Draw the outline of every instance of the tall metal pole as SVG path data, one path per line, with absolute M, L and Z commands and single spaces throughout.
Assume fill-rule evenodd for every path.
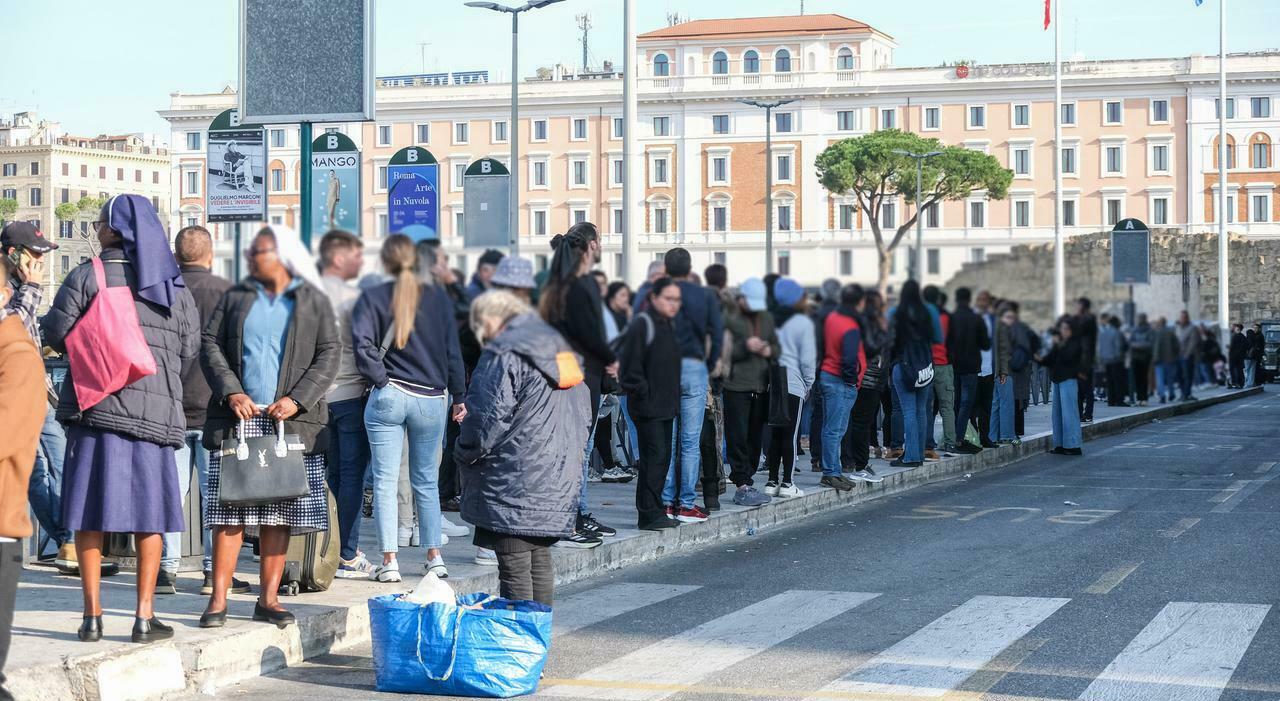
M 643 175 L 643 155 L 639 149 L 638 136 L 638 72 L 635 6 L 638 0 L 623 0 L 624 22 L 623 129 L 623 196 L 622 265 L 620 275 L 633 286 L 638 284 L 644 279 L 638 239 L 641 219 L 639 203 L 644 198 Z
M 771 118 L 772 106 L 766 106 L 766 151 L 765 155 L 766 177 L 766 223 L 765 238 L 766 260 L 766 274 L 772 274 L 774 270 L 773 241 L 773 199 L 772 195 L 773 183 L 773 172 L 774 166 L 771 145 L 771 129 L 772 123 Z
M 1229 338 L 1230 321 L 1229 308 L 1229 272 L 1228 268 L 1229 246 L 1227 227 L 1227 179 L 1228 167 L 1226 121 L 1227 109 L 1226 60 L 1226 10 L 1227 0 L 1220 0 L 1220 45 L 1219 68 L 1219 188 L 1218 211 L 1219 260 L 1218 271 L 1219 281 L 1218 290 L 1219 324 L 1222 330 L 1219 339 L 1225 344 Z
M 303 121 L 300 125 L 300 159 L 301 163 L 299 188 L 300 198 L 300 219 L 301 237 L 304 245 L 310 248 L 312 235 L 311 226 L 312 193 L 311 189 L 312 171 L 312 123 Z M 268 184 L 264 177 L 264 191 Z
M 1060 48 L 1061 38 L 1059 12 L 1062 0 L 1053 4 L 1054 16 L 1052 21 L 1054 26 L 1055 74 L 1054 90 L 1055 98 L 1054 123 L 1055 127 L 1054 180 L 1054 316 L 1060 316 L 1066 312 L 1065 259 L 1065 246 L 1062 217 L 1063 200 L 1062 195 L 1062 74 Z
M 508 169 L 510 173 L 509 236 L 511 255 L 515 256 L 519 255 L 520 187 L 519 144 L 518 131 L 519 118 L 518 97 L 518 12 L 511 12 L 512 24 L 511 113 L 507 136 L 510 144 L 510 165 Z
M 923 220 L 921 208 L 922 190 L 922 169 L 924 157 L 916 157 L 917 166 L 916 213 L 916 254 L 914 263 L 915 269 L 914 279 L 922 283 L 925 270 L 925 258 L 923 246 Z

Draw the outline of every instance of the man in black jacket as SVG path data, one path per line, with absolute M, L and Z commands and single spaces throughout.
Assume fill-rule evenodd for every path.
M 1074 332 L 1081 346 L 1081 358 L 1078 388 L 1078 399 L 1081 419 L 1082 423 L 1092 423 L 1095 399 L 1094 392 L 1094 371 L 1098 338 L 1098 326 L 1096 318 L 1091 311 L 1091 299 L 1081 296 L 1077 301 L 1076 314 L 1073 320 Z
M 1232 332 L 1229 345 L 1228 358 L 1230 373 L 1230 388 L 1243 388 L 1245 381 L 1245 375 L 1244 366 L 1246 357 L 1250 348 L 1250 344 L 1243 331 L 1243 324 L 1236 323 L 1232 325 Z
M 965 440 L 965 432 L 973 412 L 977 394 L 978 376 L 982 366 L 982 352 L 991 349 L 991 340 L 984 320 L 970 308 L 972 294 L 970 289 L 962 287 L 955 291 L 956 309 L 952 313 L 946 341 L 948 355 L 954 371 L 958 399 L 956 409 L 956 430 L 957 452 L 966 453 L 976 453 L 981 451 L 981 447 Z

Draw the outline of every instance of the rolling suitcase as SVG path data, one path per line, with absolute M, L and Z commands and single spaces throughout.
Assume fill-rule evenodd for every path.
M 325 531 L 291 537 L 279 591 L 281 595 L 293 596 L 300 593 L 326 591 L 332 583 L 340 562 L 340 543 L 335 496 L 326 488 L 329 528 Z

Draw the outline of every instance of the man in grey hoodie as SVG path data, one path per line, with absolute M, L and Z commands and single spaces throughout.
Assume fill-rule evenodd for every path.
M 1190 401 L 1196 399 L 1190 394 L 1195 375 L 1196 360 L 1200 346 L 1201 336 L 1198 328 L 1190 322 L 1188 311 L 1183 310 L 1179 315 L 1175 330 L 1179 348 L 1179 378 L 1181 393 L 1180 401 Z

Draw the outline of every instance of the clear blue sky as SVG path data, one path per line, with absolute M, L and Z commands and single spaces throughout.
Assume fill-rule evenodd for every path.
M 0 115 L 33 108 L 75 133 L 150 131 L 168 137 L 167 124 L 154 113 L 168 105 L 168 93 L 214 91 L 233 80 L 237 63 L 236 42 L 237 0 L 130 0 L 126 3 L 104 0 L 0 0 L 0 47 Z M 896 2 L 805 0 L 806 13 L 836 12 L 863 21 L 895 37 L 900 46 L 895 60 L 899 66 L 928 65 L 964 58 L 984 63 L 1051 60 L 1052 32 L 1041 31 L 1042 0 L 900 0 Z M 463 0 L 377 0 L 377 71 L 381 76 L 422 71 L 424 41 L 427 71 L 488 69 L 495 80 L 506 78 L 510 64 L 509 19 L 496 13 L 463 7 Z M 1065 56 L 1078 52 L 1091 59 L 1216 53 L 1218 0 L 1196 7 L 1193 0 L 1061 0 Z M 521 74 L 530 75 L 537 66 L 581 62 L 574 15 L 591 14 L 591 63 L 609 59 L 621 64 L 621 0 L 567 0 L 524 16 L 521 23 Z M 665 26 L 670 11 L 694 18 L 798 14 L 801 0 L 637 0 L 640 31 Z M 1280 47 L 1280 0 L 1229 0 L 1228 50 L 1258 50 Z

